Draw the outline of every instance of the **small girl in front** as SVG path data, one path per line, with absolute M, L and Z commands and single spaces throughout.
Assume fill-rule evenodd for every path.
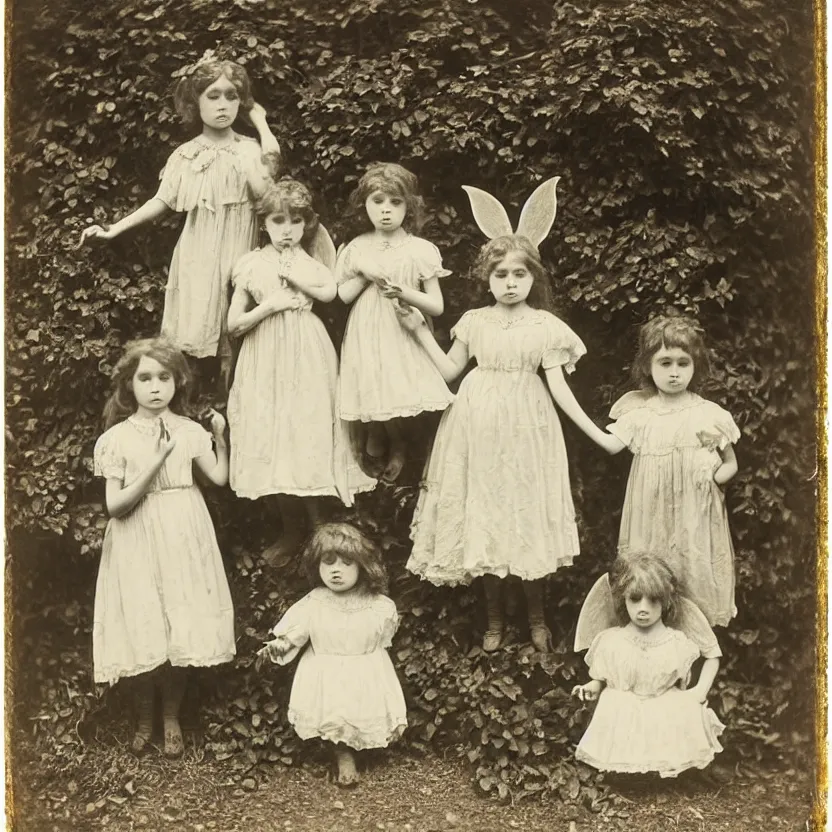
M 388 482 L 396 481 L 405 463 L 406 453 L 401 420 L 426 411 L 444 410 L 453 399 L 442 376 L 427 356 L 399 325 L 396 314 L 397 301 L 403 301 L 431 317 L 442 314 L 444 307 L 440 279 L 451 273 L 443 268 L 440 253 L 434 245 L 410 232 L 419 230 L 423 220 L 423 202 L 416 177 L 398 164 L 371 164 L 350 197 L 351 211 L 368 219 L 373 229 L 355 238 L 342 251 L 335 266 L 339 297 L 352 306 L 342 344 L 339 410 L 341 418 L 352 423 L 367 423 L 364 464 L 367 472 Z
M 617 553 L 625 557 L 634 552 L 648 552 L 664 557 L 685 588 L 686 595 L 698 605 L 712 626 L 726 625 L 736 613 L 734 598 L 734 556 L 723 487 L 738 471 L 733 445 L 741 434 L 729 412 L 692 391 L 709 376 L 709 357 L 701 336 L 693 321 L 682 316 L 657 316 L 642 327 L 632 376 L 643 389 L 626 394 L 613 405 L 609 416 L 616 421 L 607 428 L 615 436 L 609 449 L 613 454 L 627 447 L 634 454 L 622 514 Z
M 677 580 L 667 563 L 653 555 L 633 554 L 616 560 L 609 575 L 613 601 L 620 625 L 605 629 L 594 638 L 586 656 L 591 681 L 574 687 L 572 693 L 583 701 L 599 700 L 592 719 L 576 750 L 576 759 L 601 770 L 632 773 L 656 772 L 663 777 L 673 777 L 689 768 L 705 768 L 722 748 L 718 738 L 725 728 L 705 703 L 719 667 L 720 650 L 704 618 L 687 617 L 697 629 L 696 640 L 674 627 L 681 603 Z M 702 655 L 706 656 L 696 686 L 686 690 L 692 664 Z M 702 653 L 696 642 L 710 641 L 710 649 Z
M 321 247 L 312 245 L 319 235 L 330 241 L 313 209 L 311 193 L 299 182 L 286 178 L 269 187 L 257 207 L 270 243 L 242 257 L 235 266 L 231 278 L 234 288 L 228 316 L 229 335 L 243 337 L 228 406 L 231 447 L 230 484 L 238 496 L 254 499 L 276 494 L 283 526 L 283 537 L 263 554 L 269 563 L 279 563 L 299 549 L 306 532 L 294 504 L 302 500 L 312 528 L 320 517 L 320 498 L 337 495 L 345 505 L 351 505 L 354 493 L 374 488 L 376 481 L 365 475 L 352 455 L 347 428 L 335 414 L 338 362 L 336 352 L 322 322 L 312 311 L 313 301 L 330 302 L 338 292 L 330 267 L 309 255 L 304 246 L 315 252 Z
M 152 736 L 154 687 L 161 686 L 164 723 L 164 753 L 175 757 L 183 752 L 183 739 L 178 717 L 185 684 L 185 667 L 211 666 L 230 661 L 235 653 L 233 606 L 212 522 L 202 495 L 194 480 L 195 469 L 214 485 L 225 485 L 229 469 L 222 415 L 212 411 L 211 435 L 195 422 L 175 412 L 185 400 L 191 377 L 184 355 L 163 337 L 131 342 L 113 371 L 113 390 L 104 410 L 107 429 L 94 446 L 94 473 L 106 479 L 106 504 L 110 519 L 105 534 L 95 596 L 93 635 L 94 681 L 113 684 L 122 677 L 134 677 L 139 724 L 131 745 L 135 752 L 142 752 Z
M 453 344 L 446 356 L 417 310 L 401 309 L 400 319 L 448 382 L 459 376 L 473 357 L 478 366 L 463 380 L 453 405 L 444 413 L 426 469 L 411 528 L 413 547 L 406 569 L 435 584 L 466 584 L 482 576 L 488 616 L 482 649 L 490 652 L 500 648 L 504 626 L 500 579 L 514 574 L 524 581 L 531 640 L 542 653 L 552 650 L 551 634 L 544 621 L 542 578 L 573 562 L 579 547 L 562 427 L 551 398 L 592 439 L 602 445 L 610 438 L 589 419 L 574 397 L 564 377 L 586 351 L 582 341 L 550 308 L 548 278 L 536 247 L 548 233 L 555 218 L 555 180 L 547 180 L 528 200 L 515 235 L 498 200 L 477 189 L 470 189 L 475 218 L 491 241 L 482 248 L 472 270 L 489 287 L 495 304 L 466 312 L 452 330 Z M 488 221 L 498 210 L 505 216 L 502 224 Z M 487 197 L 497 207 L 484 211 L 481 201 Z M 542 366 L 546 382 L 537 374 Z
M 243 66 L 227 60 L 202 60 L 178 82 L 174 95 L 176 110 L 188 127 L 201 129 L 199 135 L 177 148 L 170 156 L 161 175 L 158 193 L 130 214 L 108 227 L 94 225 L 83 230 L 81 244 L 87 239 L 108 240 L 171 211 L 187 212 L 187 219 L 173 253 L 169 271 L 161 331 L 183 351 L 197 358 L 220 355 L 220 391 L 227 396 L 231 370 L 231 352 L 225 332 L 229 279 L 234 262 L 257 245 L 257 227 L 254 204 L 276 172 L 280 146 L 268 126 L 264 109 L 253 101 L 250 78 Z M 260 142 L 235 133 L 233 126 L 241 108 L 259 134 Z
M 359 530 L 348 523 L 326 523 L 315 529 L 304 551 L 304 567 L 315 588 L 288 610 L 273 631 L 275 638 L 257 652 L 261 661 L 266 658 L 281 665 L 289 663 L 308 642 L 295 671 L 287 717 L 301 739 L 319 737 L 331 744 L 337 768 L 336 782 L 344 787 L 354 785 L 358 779 L 356 753 L 364 749 L 385 747 L 402 734 L 406 725 L 406 708 L 402 690 L 387 651 L 400 621 L 393 601 L 385 595 L 387 580 L 380 550 Z

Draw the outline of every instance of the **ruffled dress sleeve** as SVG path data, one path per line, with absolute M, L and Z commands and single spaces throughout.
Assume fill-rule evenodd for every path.
M 314 604 L 313 593 L 309 593 L 289 608 L 280 621 L 272 630 L 273 636 L 287 640 L 293 647 L 277 659 L 277 663 L 283 665 L 290 663 L 310 639 L 310 619 Z
M 585 661 L 589 668 L 589 674 L 592 679 L 609 683 L 614 677 L 615 669 L 614 660 L 616 652 L 615 648 L 616 634 L 620 628 L 614 627 L 603 631 L 595 637 L 585 657 Z
M 382 624 L 379 642 L 379 648 L 388 649 L 392 646 L 392 640 L 398 628 L 400 622 L 400 618 L 394 602 L 388 596 L 378 596 L 377 611 Z
M 451 337 L 455 340 L 459 340 L 467 345 L 470 345 L 471 334 L 471 330 L 476 320 L 478 310 L 469 310 L 463 314 L 457 323 L 451 330 Z
M 180 429 L 185 439 L 189 459 L 193 459 L 202 456 L 213 451 L 213 442 L 211 434 L 200 425 L 192 420 L 187 420 Z
M 715 403 L 706 401 L 706 407 L 702 408 L 702 424 L 697 426 L 697 434 L 704 447 L 710 450 L 723 450 L 730 444 L 735 444 L 741 436 L 740 431 L 729 412 Z
M 576 363 L 586 352 L 586 348 L 582 341 L 570 327 L 550 313 L 546 313 L 546 343 L 540 364 L 545 370 L 561 366 L 568 373 L 572 373 L 575 369 Z
M 424 239 L 416 238 L 414 242 L 414 265 L 422 283 L 431 278 L 442 278 L 452 275 L 451 271 L 443 267 L 440 251 L 435 245 Z
M 233 288 L 240 288 L 252 294 L 251 281 L 251 277 L 254 271 L 260 255 L 260 249 L 245 254 L 236 261 L 232 269 L 231 278 L 230 277 Z
M 606 426 L 607 430 L 621 441 L 632 451 L 637 451 L 639 446 L 640 429 L 644 422 L 646 414 L 645 404 L 654 394 L 650 391 L 639 390 L 626 393 L 614 403 L 610 411 L 610 418 L 616 421 Z
M 95 445 L 93 454 L 94 472 L 95 476 L 107 478 L 115 478 L 123 480 L 126 474 L 126 456 L 118 440 L 118 432 L 112 428 L 99 437 Z

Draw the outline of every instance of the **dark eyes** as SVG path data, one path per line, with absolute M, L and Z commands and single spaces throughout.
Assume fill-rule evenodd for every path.
M 335 554 L 326 554 L 321 559 L 322 563 L 329 565 L 333 565 L 339 558 L 339 556 Z M 349 566 L 353 563 L 352 559 L 340 556 L 341 561 L 345 566 Z

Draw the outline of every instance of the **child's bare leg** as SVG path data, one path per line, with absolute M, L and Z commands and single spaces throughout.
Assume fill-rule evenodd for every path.
M 368 456 L 377 459 L 383 456 L 385 451 L 385 430 L 382 424 L 374 422 L 366 423 L 367 437 L 365 449 Z
M 303 499 L 304 508 L 305 508 L 308 520 L 309 530 L 311 533 L 323 520 L 323 514 L 322 499 L 314 497 L 308 497 Z
M 487 652 L 494 652 L 499 648 L 502 641 L 504 625 L 501 594 L 502 584 L 501 579 L 494 575 L 483 575 L 483 584 L 486 603 L 487 627 L 483 640 L 483 650 Z
M 134 689 L 134 698 L 137 715 L 137 728 L 130 746 L 134 753 L 140 753 L 144 750 L 151 738 L 153 729 L 154 692 L 155 688 L 153 671 L 136 676 L 132 681 Z
M 280 512 L 283 529 L 281 536 L 276 542 L 263 551 L 263 558 L 269 566 L 285 566 L 292 557 L 298 552 L 306 534 L 305 524 L 300 509 L 299 500 L 295 497 L 289 495 L 279 494 L 276 498 Z
M 524 581 L 523 584 L 526 596 L 531 640 L 536 649 L 540 652 L 546 653 L 553 652 L 552 635 L 545 622 L 544 609 L 544 579 L 532 581 Z
M 357 768 L 355 752 L 345 745 L 339 744 L 334 746 L 334 754 L 337 767 L 336 782 L 339 786 L 352 786 L 358 783 L 359 777 Z
M 392 419 L 384 422 L 384 427 L 387 433 L 390 449 L 389 459 L 382 476 L 383 480 L 389 483 L 395 482 L 403 469 L 406 459 L 406 448 L 402 432 L 400 419 Z
M 164 733 L 164 752 L 167 757 L 178 757 L 184 752 L 184 742 L 179 721 L 179 715 L 186 682 L 186 668 L 166 666 L 163 671 L 161 679 Z

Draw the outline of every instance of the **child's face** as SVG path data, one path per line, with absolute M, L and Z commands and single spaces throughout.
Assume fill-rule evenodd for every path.
M 236 87 L 225 75 L 221 75 L 218 79 L 203 91 L 198 100 L 200 118 L 205 125 L 216 130 L 223 130 L 231 127 L 237 116 L 240 104 L 239 95 Z
M 365 202 L 365 209 L 372 224 L 377 231 L 389 234 L 399 230 L 405 218 L 407 210 L 406 202 L 403 197 L 386 193 L 380 190 L 376 190 L 369 195 Z
M 267 215 L 264 221 L 265 228 L 272 244 L 275 248 L 280 249 L 299 245 L 303 236 L 305 228 L 305 223 L 302 216 L 289 212 L 280 211 Z
M 138 364 L 132 379 L 132 390 L 137 403 L 139 412 L 143 415 L 154 416 L 163 413 L 169 405 L 175 393 L 175 383 L 173 373 L 167 368 L 154 359 L 148 356 L 142 356 Z
M 359 566 L 355 561 L 336 555 L 329 555 L 322 558 L 319 567 L 320 576 L 325 586 L 334 592 L 339 593 L 347 592 L 355 587 L 360 575 Z
M 525 303 L 533 284 L 533 276 L 528 269 L 522 253 L 517 251 L 511 251 L 494 266 L 489 276 L 489 288 L 496 301 L 500 304 L 511 306 Z
M 638 592 L 628 592 L 625 600 L 628 615 L 632 623 L 641 630 L 650 630 L 662 617 L 662 606 L 660 601 L 650 599 L 645 595 Z
M 694 371 L 694 363 L 690 354 L 678 347 L 669 348 L 662 346 L 653 356 L 651 360 L 651 376 L 656 387 L 660 392 L 668 396 L 677 396 L 683 394 L 687 389 L 692 379 Z

